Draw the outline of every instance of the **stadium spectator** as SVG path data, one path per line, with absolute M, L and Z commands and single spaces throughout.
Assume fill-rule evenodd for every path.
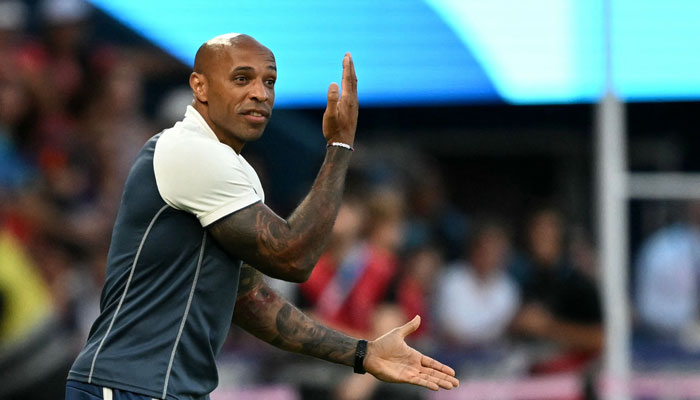
M 392 248 L 396 246 L 400 238 L 397 233 L 400 215 L 392 202 L 397 200 L 389 196 L 368 201 L 350 196 L 344 200 L 335 223 L 329 245 L 314 269 L 308 281 L 300 285 L 301 296 L 312 308 L 315 315 L 334 326 L 359 334 L 373 333 L 372 321 L 374 312 L 387 295 L 388 289 L 397 268 L 397 260 Z M 365 227 L 371 229 L 364 235 Z
M 28 161 L 21 153 L 17 142 L 17 138 L 21 131 L 21 126 L 31 114 L 31 100 L 25 87 L 17 80 L 4 79 L 0 75 L 0 186 L 1 198 L 6 192 L 16 190 L 26 185 L 33 177 L 33 169 Z
M 4 307 L 0 324 L 0 347 L 6 346 L 11 343 L 20 341 L 29 334 L 31 330 L 47 320 L 54 312 L 48 287 L 41 278 L 21 242 L 9 231 L 3 225 L 0 230 L 0 284 Z
M 459 261 L 447 266 L 439 281 L 435 310 L 438 323 L 438 332 L 453 346 L 464 348 L 483 346 L 502 339 L 519 305 L 519 297 L 516 285 L 506 271 L 508 264 L 511 244 L 506 228 L 495 220 L 487 220 L 477 224 L 469 242 L 465 261 Z
M 26 45 L 24 29 L 28 11 L 24 3 L 17 1 L 0 2 L 0 203 L 9 191 L 13 191 L 27 184 L 33 177 L 33 170 L 22 152 L 22 141 L 23 135 L 31 126 L 32 120 L 36 118 L 36 103 L 23 79 L 22 55 Z
M 38 6 L 38 10 L 45 33 L 42 37 L 43 45 L 37 52 L 36 58 L 39 62 L 40 67 L 32 78 L 34 92 L 41 101 L 45 114 L 62 114 L 77 105 L 87 82 L 89 56 L 93 50 L 88 43 L 90 36 L 87 32 L 91 10 L 90 5 L 83 0 L 42 0 Z
M 694 329 L 700 321 L 700 291 L 698 286 L 700 282 L 700 202 L 693 202 L 685 205 L 685 217 L 676 223 L 663 227 L 651 235 L 643 242 L 636 261 L 636 299 L 639 321 L 646 334 L 657 337 L 676 341 Z
M 535 340 L 532 347 L 537 350 L 536 361 L 533 366 L 533 372 L 548 372 L 579 369 L 583 367 L 602 350 L 603 332 L 600 300 L 596 285 L 588 276 L 572 267 L 565 253 L 565 227 L 563 218 L 558 210 L 551 208 L 544 208 L 535 212 L 529 222 L 527 229 L 528 259 L 514 269 L 522 294 L 523 304 L 514 320 L 513 327 L 516 333 Z
M 377 337 L 387 330 L 416 314 L 405 315 L 394 303 L 387 303 L 390 285 L 394 280 L 398 262 L 396 253 L 402 241 L 404 207 L 402 193 L 394 188 L 377 188 L 367 199 L 367 218 L 365 232 L 365 241 L 375 255 L 375 259 L 385 258 L 383 271 L 378 271 L 374 268 L 370 269 L 371 261 L 366 271 L 366 281 L 371 280 L 375 282 L 374 295 L 366 292 L 369 286 L 364 283 L 364 290 L 358 287 L 355 292 L 360 298 L 366 296 L 375 301 L 370 316 L 369 331 L 369 337 Z M 355 374 L 350 374 L 341 381 L 334 392 L 334 397 L 338 400 L 356 400 L 369 399 L 376 395 L 379 384 L 378 380 Z
M 0 3 L 0 56 L 2 56 L 2 63 L 0 63 L 0 76 L 6 76 L 11 73 L 16 66 L 15 61 L 16 51 L 23 39 L 28 12 L 26 4 L 20 1 L 12 0 L 7 0 Z
M 452 261 L 462 256 L 464 238 L 468 232 L 468 221 L 466 216 L 451 202 L 446 191 L 442 175 L 432 167 L 427 166 L 421 170 L 413 173 L 415 176 L 411 177 L 408 195 L 408 208 L 404 246 L 407 250 L 431 243 L 439 243 L 443 249 L 447 261 Z
M 397 304 L 406 315 L 423 315 L 422 324 L 413 336 L 413 342 L 418 341 L 422 348 L 433 346 L 433 337 L 438 333 L 435 324 L 435 315 L 432 303 L 438 286 L 438 281 L 444 261 L 441 251 L 433 245 L 427 244 L 411 251 L 403 257 L 403 265 L 394 289 L 394 296 Z
M 91 99 L 82 112 L 79 129 L 76 133 L 76 140 L 84 147 L 85 163 L 89 168 L 90 173 L 89 180 L 94 191 L 78 205 L 70 211 L 71 226 L 78 240 L 89 248 L 97 247 L 101 244 L 108 242 L 119 205 L 119 201 L 128 172 L 141 146 L 153 133 L 152 122 L 143 114 L 141 100 L 144 96 L 142 74 L 135 64 L 119 57 L 120 56 L 104 49 L 94 56 L 99 67 L 94 73 L 95 82 L 89 95 Z
M 2 383 L 0 387 L 0 399 L 34 399 L 41 400 L 54 398 L 61 392 L 66 369 L 73 356 L 73 349 L 65 344 L 70 341 L 70 337 L 58 320 L 55 307 L 50 291 L 37 270 L 24 245 L 0 219 L 0 297 L 2 301 L 0 312 L 0 373 Z

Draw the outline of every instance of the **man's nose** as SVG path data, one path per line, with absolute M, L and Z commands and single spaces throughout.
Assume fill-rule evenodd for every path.
M 251 98 L 260 102 L 264 102 L 268 100 L 269 96 L 266 86 L 262 80 L 255 80 L 255 81 L 251 89 L 250 96 Z

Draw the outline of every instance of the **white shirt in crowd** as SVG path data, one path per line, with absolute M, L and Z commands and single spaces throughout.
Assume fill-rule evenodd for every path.
M 438 287 L 436 311 L 440 328 L 444 333 L 466 345 L 475 345 L 487 343 L 500 338 L 504 333 L 519 307 L 519 295 L 515 282 L 503 271 L 497 271 L 491 276 L 484 280 L 480 280 L 472 267 L 462 262 L 449 265 L 441 277 Z

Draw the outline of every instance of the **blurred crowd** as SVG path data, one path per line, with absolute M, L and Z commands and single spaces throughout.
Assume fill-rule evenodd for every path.
M 540 204 L 518 223 L 497 212 L 468 212 L 452 201 L 443 179 L 449 174 L 416 149 L 363 148 L 359 143 L 342 205 L 328 247 L 308 281 L 300 285 L 270 281 L 284 295 L 325 323 L 357 336 L 373 338 L 419 314 L 422 318 L 421 328 L 409 338 L 412 345 L 454 367 L 461 378 L 512 377 L 574 371 L 586 374 L 596 370 L 603 343 L 602 311 L 594 249 L 587 229 L 568 220 L 565 212 L 553 205 Z M 148 114 L 141 99 L 147 98 L 145 82 L 155 76 L 169 75 L 186 79 L 187 68 L 154 49 L 104 42 L 89 33 L 94 10 L 80 0 L 45 0 L 34 2 L 0 0 L 0 398 L 55 398 L 53 388 L 61 393 L 67 369 L 86 337 L 97 312 L 110 236 L 125 178 L 140 146 L 151 136 L 181 117 L 191 97 L 180 88 L 159 97 L 158 106 Z M 662 228 L 641 245 L 634 272 L 635 319 L 642 328 L 641 340 L 659 337 L 700 347 L 700 293 L 698 288 L 700 265 L 700 206 L 690 204 L 680 223 Z M 289 357 L 234 329 L 222 356 L 222 382 L 271 383 L 275 378 L 312 387 L 320 383 L 327 396 L 342 399 L 386 398 L 375 380 L 343 370 L 326 382 L 313 372 L 313 361 Z M 299 373 L 299 363 L 311 373 Z M 275 185 L 275 177 L 267 177 L 268 184 Z
M 65 379 L 66 367 L 82 344 L 98 311 L 99 293 L 104 275 L 104 266 L 113 222 L 117 212 L 123 183 L 136 154 L 146 139 L 164 126 L 159 117 L 170 119 L 169 108 L 175 99 L 163 96 L 164 110 L 155 117 L 144 115 L 144 80 L 156 74 L 177 74 L 187 69 L 163 53 L 101 41 L 93 37 L 91 23 L 94 11 L 87 3 L 76 0 L 44 0 L 39 2 L 0 1 L 0 381 L 0 397 L 37 377 L 55 383 Z M 42 398 L 39 394 L 24 398 Z
M 272 281 L 290 299 L 327 324 L 358 336 L 375 338 L 418 314 L 422 317 L 421 327 L 409 339 L 412 345 L 454 367 L 463 379 L 519 378 L 541 374 L 576 372 L 584 378 L 596 371 L 603 343 L 602 313 L 592 246 L 584 233 L 575 231 L 557 207 L 543 205 L 532 211 L 525 226 L 517 226 L 495 213 L 471 215 L 460 210 L 447 196 L 440 174 L 417 154 L 412 154 L 413 166 L 403 174 L 389 174 L 401 168 L 390 163 L 381 166 L 360 157 L 350 174 L 349 183 L 328 247 L 307 282 L 295 286 Z M 392 398 L 375 380 L 346 372 L 339 372 L 328 398 L 349 399 Z M 232 339 L 232 352 L 239 346 L 255 346 L 243 336 Z M 273 351 L 269 355 L 278 365 L 281 354 Z M 300 383 L 313 386 L 315 382 L 299 377 Z M 411 398 L 404 392 L 394 398 Z M 310 380 L 317 380 L 319 376 L 309 373 Z

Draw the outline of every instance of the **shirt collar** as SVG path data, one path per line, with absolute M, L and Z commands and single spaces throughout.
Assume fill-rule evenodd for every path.
M 197 110 L 192 106 L 188 104 L 185 114 L 185 119 L 191 119 L 195 121 L 204 131 L 217 141 L 220 141 L 216 135 L 208 124 Z

